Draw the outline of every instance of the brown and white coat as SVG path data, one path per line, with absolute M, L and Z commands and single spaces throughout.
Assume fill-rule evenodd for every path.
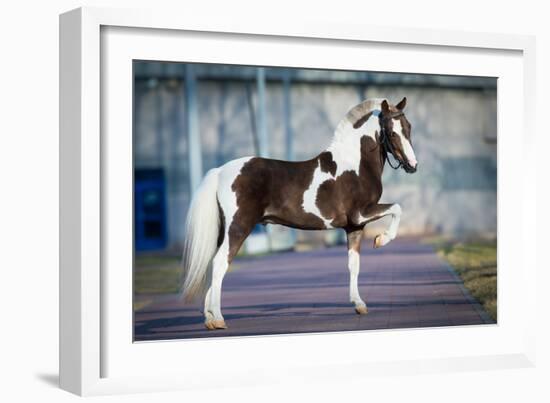
M 392 221 L 387 231 L 375 238 L 374 247 L 383 246 L 395 238 L 401 213 L 399 204 L 378 204 L 382 193 L 382 172 L 387 158 L 388 148 L 383 146 L 381 136 L 387 135 L 394 156 L 408 172 L 415 172 L 417 163 L 410 139 L 411 127 L 403 112 L 406 102 L 405 98 L 394 107 L 381 99 L 370 99 L 352 108 L 337 126 L 332 142 L 327 149 L 308 161 L 293 162 L 255 157 L 239 158 L 209 171 L 195 195 L 188 213 L 183 261 L 184 271 L 182 295 L 189 298 L 202 290 L 206 291 L 204 312 L 206 328 L 217 329 L 226 327 L 221 311 L 221 287 L 223 278 L 233 258 L 256 224 L 274 223 L 305 230 L 345 229 L 348 239 L 350 282 L 350 299 L 357 313 L 367 313 L 366 305 L 359 295 L 357 281 L 359 270 L 359 250 L 364 226 L 369 222 L 391 214 Z M 212 270 L 207 270 L 212 259 Z

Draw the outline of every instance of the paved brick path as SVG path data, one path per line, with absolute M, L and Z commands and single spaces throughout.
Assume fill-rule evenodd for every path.
M 311 332 L 461 325 L 492 323 L 491 319 L 464 289 L 461 282 L 447 264 L 439 259 L 431 247 L 412 239 L 397 239 L 385 247 L 374 251 L 366 242 L 362 247 L 359 283 L 360 292 L 368 307 L 368 315 L 357 315 L 348 300 L 347 249 L 342 246 L 311 252 L 275 254 L 271 256 L 236 260 L 233 269 L 225 276 L 222 294 L 222 311 L 229 329 L 208 332 L 204 327 L 200 304 L 192 306 L 179 303 L 172 295 L 155 298 L 154 302 L 136 314 L 135 340 L 149 340 Z

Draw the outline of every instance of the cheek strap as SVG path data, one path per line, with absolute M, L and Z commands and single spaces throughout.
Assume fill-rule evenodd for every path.
M 388 164 L 391 168 L 396 170 L 400 168 L 403 164 L 402 162 L 398 160 L 395 156 L 395 151 L 393 146 L 391 142 L 390 135 L 386 130 L 384 125 L 381 125 L 380 136 L 380 143 L 386 154 L 386 159 Z M 391 153 L 397 162 L 396 166 L 392 165 L 391 161 L 387 153 Z M 397 116 L 395 117 L 403 115 L 403 113 L 400 113 L 395 115 Z M 394 117 L 392 114 L 390 117 L 390 119 Z M 383 118 L 386 119 L 388 118 Z

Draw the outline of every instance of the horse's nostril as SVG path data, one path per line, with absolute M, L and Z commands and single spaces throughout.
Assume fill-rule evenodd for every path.
M 406 172 L 409 173 L 415 173 L 417 169 L 417 165 L 419 164 L 410 165 L 412 164 L 406 164 L 404 167 Z

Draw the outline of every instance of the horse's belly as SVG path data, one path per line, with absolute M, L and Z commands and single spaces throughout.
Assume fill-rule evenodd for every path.
M 300 229 L 305 230 L 324 230 L 328 228 L 322 219 L 312 214 L 305 213 L 296 215 L 290 214 L 281 215 L 273 214 L 267 214 L 262 217 L 261 224 L 277 224 L 292 228 Z

